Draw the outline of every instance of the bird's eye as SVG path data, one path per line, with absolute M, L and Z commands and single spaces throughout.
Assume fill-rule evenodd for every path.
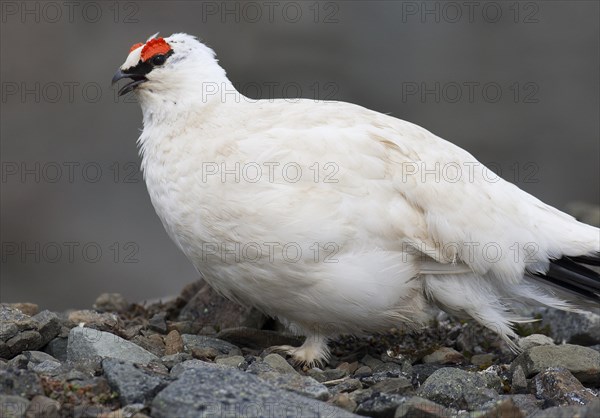
M 159 54 L 152 58 L 152 64 L 158 66 L 159 66 L 165 63 L 166 59 L 165 55 Z

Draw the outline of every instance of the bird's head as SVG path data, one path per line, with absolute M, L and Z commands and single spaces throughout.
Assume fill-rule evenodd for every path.
M 225 71 L 218 65 L 214 51 L 200 42 L 195 37 L 182 33 L 178 33 L 166 38 L 157 37 L 157 33 L 145 43 L 136 43 L 131 47 L 127 58 L 117 71 L 112 80 L 113 85 L 125 77 L 131 80 L 118 91 L 119 96 L 134 91 L 142 103 L 155 101 L 166 102 L 183 102 L 202 93 L 203 84 L 227 82 Z

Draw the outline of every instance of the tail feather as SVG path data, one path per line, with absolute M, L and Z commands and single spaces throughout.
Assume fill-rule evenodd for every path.
M 583 256 L 571 257 L 569 258 L 577 263 L 579 263 L 594 266 L 600 266 L 600 253 L 596 253 L 595 255 L 587 256 Z
M 569 292 L 585 299 L 596 303 L 600 301 L 600 274 L 597 272 L 586 267 L 578 262 L 582 257 L 562 257 L 562 258 L 551 261 L 548 271 L 544 273 L 528 273 L 537 279 Z M 593 257 L 584 257 L 589 262 L 597 259 Z

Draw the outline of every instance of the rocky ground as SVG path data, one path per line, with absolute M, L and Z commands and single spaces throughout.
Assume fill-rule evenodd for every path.
M 516 355 L 492 333 L 470 322 L 459 322 L 441 314 L 429 328 L 420 334 L 392 330 L 384 335 L 340 338 L 332 344 L 332 359 L 320 368 L 295 367 L 289 360 L 267 349 L 275 344 L 299 345 L 302 340 L 281 330 L 278 324 L 254 311 L 236 306 L 217 296 L 200 281 L 190 285 L 174 300 L 143 305 L 129 303 L 117 294 L 100 295 L 92 309 L 59 313 L 41 311 L 33 304 L 0 304 L 0 417 L 138 417 L 317 417 L 454 417 L 600 417 L 600 316 L 567 314 L 549 310 L 536 312 L 541 321 L 519 327 L 521 354 Z

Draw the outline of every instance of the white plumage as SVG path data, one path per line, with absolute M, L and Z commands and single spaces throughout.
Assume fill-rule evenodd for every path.
M 129 77 L 135 80 L 135 91 L 143 110 L 144 129 L 139 139 L 144 174 L 151 200 L 169 235 L 214 288 L 227 297 L 259 309 L 277 318 L 308 339 L 301 348 L 283 347 L 298 360 L 309 363 L 327 358 L 327 339 L 338 334 L 380 331 L 403 323 L 416 326 L 426 323 L 430 305 L 436 305 L 451 313 L 471 317 L 512 341 L 511 321 L 520 319 L 510 311 L 516 303 L 543 304 L 567 310 L 572 307 L 548 288 L 524 276 L 547 271 L 551 260 L 567 256 L 596 256 L 600 249 L 600 232 L 547 205 L 513 185 L 493 175 L 469 153 L 414 124 L 348 103 L 305 100 L 249 100 L 237 93 L 214 57 L 213 51 L 189 35 L 176 34 L 166 39 L 161 53 L 167 59 L 153 61 L 151 47 L 141 46 L 133 49 L 114 80 Z M 597 297 L 597 288 L 591 288 L 590 299 Z

